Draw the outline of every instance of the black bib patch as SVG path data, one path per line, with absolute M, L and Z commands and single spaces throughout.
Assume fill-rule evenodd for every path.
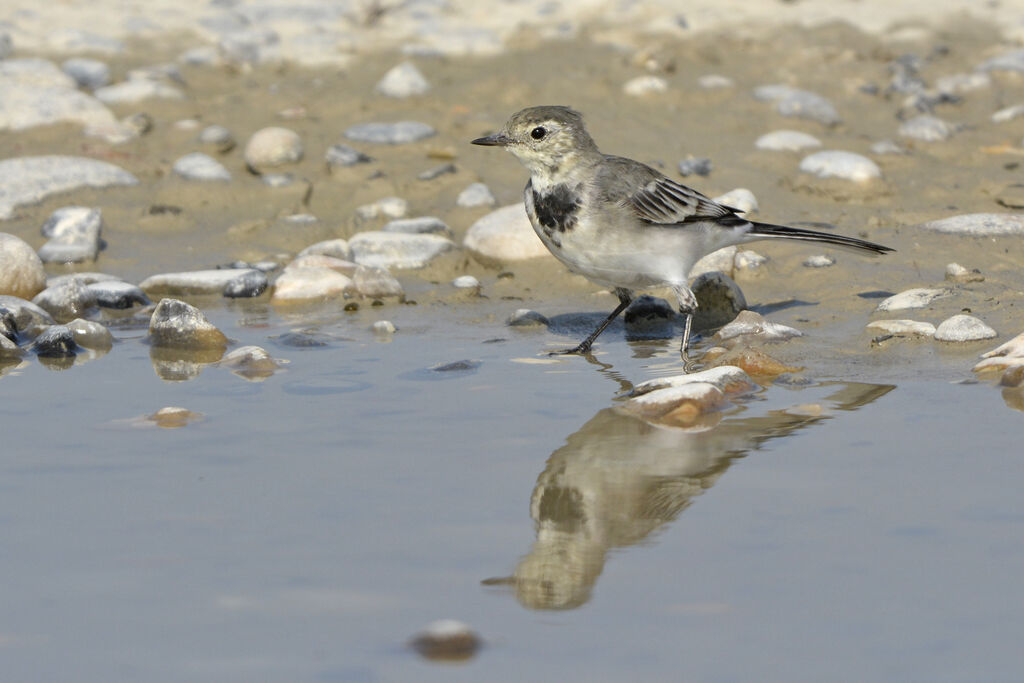
M 549 236 L 554 232 L 562 233 L 572 230 L 577 221 L 577 215 L 580 205 L 580 199 L 565 185 L 558 185 L 546 194 L 541 194 L 534 190 L 532 192 L 535 213 L 539 222 Z

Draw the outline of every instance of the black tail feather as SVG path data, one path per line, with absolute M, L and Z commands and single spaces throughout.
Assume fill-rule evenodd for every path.
M 753 228 L 749 234 L 752 239 L 767 238 L 777 238 L 798 240 L 821 243 L 835 247 L 848 249 L 859 253 L 873 255 L 880 255 L 895 251 L 894 249 L 875 243 L 838 234 L 834 234 L 771 224 L 752 222 Z

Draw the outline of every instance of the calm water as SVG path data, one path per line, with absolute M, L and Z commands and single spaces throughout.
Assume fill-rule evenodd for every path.
M 213 366 L 189 382 L 159 380 L 139 331 L 120 331 L 122 341 L 105 357 L 57 373 L 36 362 L 0 379 L 2 447 L 0 645 L 7 681 L 410 681 L 414 680 L 1019 681 L 1024 674 L 1019 644 L 1024 628 L 1023 418 L 988 384 L 829 382 L 799 388 L 772 386 L 701 433 L 654 429 L 611 409 L 622 388 L 670 369 L 674 342 L 626 343 L 614 329 L 601 347 L 600 364 L 573 357 L 553 364 L 528 364 L 550 338 L 491 325 L 396 321 L 402 329 L 389 344 L 342 320 L 320 326 L 328 345 L 301 349 L 271 339 L 290 330 L 278 316 L 262 320 L 216 309 L 210 318 L 241 343 L 258 343 L 291 363 L 264 383 L 251 383 Z M 468 664 L 437 664 L 419 658 L 405 642 L 428 621 L 449 617 L 467 621 L 488 643 Z M 204 420 L 180 429 L 139 428 L 129 419 L 176 404 L 204 414 Z M 473 360 L 445 373 L 432 365 Z

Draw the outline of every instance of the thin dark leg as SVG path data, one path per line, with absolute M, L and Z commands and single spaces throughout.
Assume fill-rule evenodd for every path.
M 689 359 L 687 352 L 689 345 L 689 340 L 691 329 L 693 314 L 690 310 L 684 313 L 686 317 L 683 334 L 680 347 L 680 355 L 684 365 L 684 372 L 689 373 L 696 367 L 695 363 Z
M 613 312 L 600 324 L 596 330 L 577 346 L 571 349 L 553 352 L 548 355 L 584 355 L 589 354 L 592 344 L 596 339 L 611 323 L 620 314 L 628 307 L 632 300 L 632 291 L 621 289 L 616 289 L 615 292 L 619 298 L 620 302 Z

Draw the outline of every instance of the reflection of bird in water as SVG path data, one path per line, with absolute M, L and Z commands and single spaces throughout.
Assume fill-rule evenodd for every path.
M 655 426 L 609 408 L 599 412 L 550 456 L 533 492 L 530 508 L 538 536 L 529 553 L 522 558 L 510 579 L 487 579 L 486 584 L 511 584 L 523 606 L 535 609 L 572 609 L 587 602 L 610 549 L 638 544 L 687 508 L 699 494 L 710 488 L 734 461 L 771 439 L 780 438 L 823 420 L 825 416 L 776 411 L 759 417 L 725 419 L 711 431 L 691 432 Z M 891 390 L 893 386 L 848 384 L 829 397 L 833 408 L 850 410 L 873 401 Z

